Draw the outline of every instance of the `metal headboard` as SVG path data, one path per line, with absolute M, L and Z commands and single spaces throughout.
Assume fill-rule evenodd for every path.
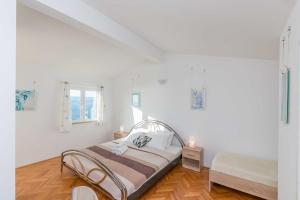
M 160 130 L 160 127 L 163 127 L 169 131 L 173 133 L 174 133 L 175 138 L 178 140 L 182 148 L 185 144 L 184 142 L 177 132 L 172 128 L 168 125 L 160 121 L 156 120 L 144 120 L 140 122 L 139 122 L 133 126 L 129 132 L 130 134 L 133 130 L 145 127 L 150 128 L 148 127 L 152 127 L 157 130 Z

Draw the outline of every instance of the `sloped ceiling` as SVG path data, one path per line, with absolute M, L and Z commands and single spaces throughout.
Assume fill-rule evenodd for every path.
M 135 65 L 145 60 L 134 53 L 111 44 L 99 38 L 63 23 L 57 20 L 42 14 L 36 11 L 18 4 L 17 15 L 17 67 L 28 66 L 37 66 L 49 68 L 56 74 L 60 73 L 68 76 L 87 80 L 90 79 L 110 78 L 124 71 L 136 66 Z
M 86 0 L 82 0 L 126 27 L 137 33 L 157 46 L 168 52 L 200 54 L 218 56 L 248 57 L 251 58 L 278 59 L 279 43 L 279 36 L 289 12 L 294 4 L 295 0 L 189 0 Z

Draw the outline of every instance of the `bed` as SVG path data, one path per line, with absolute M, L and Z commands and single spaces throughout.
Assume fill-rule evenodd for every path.
M 61 173 L 64 167 L 70 170 L 75 174 L 87 182 L 96 189 L 100 191 L 111 199 L 130 200 L 138 199 L 140 197 L 161 178 L 174 167 L 180 163 L 181 159 L 181 154 L 184 143 L 180 137 L 171 127 L 164 123 L 156 120 L 146 120 L 135 125 L 130 131 L 128 137 L 133 133 L 141 130 L 145 131 L 146 130 L 155 133 L 159 131 L 162 131 L 167 134 L 171 133 L 173 136 L 170 145 L 164 150 L 146 146 L 141 148 L 139 148 L 133 144 L 127 143 L 128 149 L 123 155 L 117 155 L 112 152 L 112 148 L 118 143 L 123 142 L 122 139 L 99 144 L 80 150 L 68 150 L 62 153 L 61 158 Z
M 263 160 L 252 157 L 229 153 L 218 153 L 214 158 L 212 164 L 209 174 L 209 190 L 210 192 L 214 182 L 216 183 L 257 196 L 264 199 L 273 200 L 277 199 L 277 162 L 268 160 Z

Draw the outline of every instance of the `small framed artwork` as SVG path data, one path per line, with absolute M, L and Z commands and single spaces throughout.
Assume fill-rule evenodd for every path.
M 141 93 L 139 92 L 133 92 L 132 95 L 132 106 L 138 108 L 142 107 L 141 106 Z
M 290 71 L 287 67 L 285 71 L 281 73 L 281 121 L 287 124 L 289 123 L 289 102 L 290 84 Z
M 36 91 L 34 90 L 16 90 L 16 107 L 16 111 L 34 110 L 35 110 L 36 106 Z
M 206 104 L 206 88 L 201 88 L 203 89 L 191 89 L 191 109 L 194 110 L 201 110 L 205 108 Z

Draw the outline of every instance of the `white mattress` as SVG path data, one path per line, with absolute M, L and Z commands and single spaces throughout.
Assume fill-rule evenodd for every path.
M 263 160 L 252 157 L 229 153 L 218 153 L 214 158 L 212 164 L 211 170 L 223 173 L 229 175 L 234 176 L 269 186 L 273 187 L 277 187 L 277 162 L 269 160 Z
M 115 199 L 121 199 L 121 194 L 119 190 L 116 186 L 112 181 L 111 179 L 107 178 L 100 184 L 102 188 L 103 188 L 110 192 Z M 168 163 L 163 159 L 159 159 L 159 156 L 158 158 L 154 160 L 150 157 L 145 156 L 139 159 L 143 159 L 142 160 L 154 163 L 159 166 L 160 166 L 158 171 L 152 175 L 149 179 L 156 174 L 165 167 Z M 177 146 L 172 145 L 165 150 L 165 151 L 171 154 L 170 161 L 172 161 L 176 159 L 181 153 L 182 152 L 182 148 Z M 133 185 L 133 184 L 126 179 L 121 174 L 115 173 L 119 179 L 123 182 L 127 189 L 127 192 L 128 196 L 137 190 L 139 188 L 135 189 Z M 96 166 L 90 161 L 86 159 L 81 157 L 80 159 L 86 170 L 90 170 Z M 103 174 L 96 173 L 92 173 L 90 177 L 94 180 L 99 180 L 102 176 L 103 178 Z M 64 160 L 69 166 L 73 166 L 73 164 L 71 160 L 67 155 Z M 159 153 L 159 151 L 155 149 L 147 147 L 142 149 L 146 149 L 151 151 Z M 103 144 L 108 146 L 112 145 L 112 142 L 111 142 Z M 79 166 L 76 167 L 81 171 Z

